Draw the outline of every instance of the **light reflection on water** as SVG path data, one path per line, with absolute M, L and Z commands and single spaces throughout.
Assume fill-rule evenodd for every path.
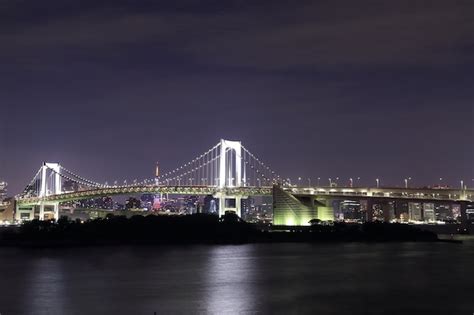
M 255 314 L 322 313 L 365 314 L 392 313 L 471 314 L 474 310 L 471 294 L 474 290 L 474 277 L 471 270 L 474 263 L 474 242 L 460 245 L 411 243 L 393 244 L 261 244 L 234 246 L 129 247 L 100 247 L 46 250 L 0 248 L 0 311 L 1 315 L 16 314 L 151 314 L 193 314 Z
M 30 280 L 26 287 L 25 292 L 24 301 L 29 301 L 23 304 L 27 307 L 27 313 L 35 314 L 35 310 L 43 310 L 48 313 L 58 312 L 59 313 L 64 313 L 63 305 L 65 300 L 61 297 L 64 291 L 64 281 L 63 277 L 64 273 L 61 269 L 61 261 L 57 259 L 46 257 L 39 257 L 31 266 L 31 270 L 29 270 Z
M 205 295 L 206 305 L 206 312 L 213 313 L 218 313 L 224 310 L 238 310 L 242 313 L 251 312 L 256 309 L 255 295 L 252 289 L 252 285 L 256 278 L 258 265 L 255 265 L 256 246 L 242 246 L 238 247 L 232 246 L 216 246 L 209 249 L 209 268 L 205 278 L 206 282 L 207 294 Z

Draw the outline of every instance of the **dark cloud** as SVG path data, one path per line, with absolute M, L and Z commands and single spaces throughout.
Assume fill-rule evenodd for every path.
M 40 55 L 49 55 L 55 47 L 60 52 L 64 49 L 92 49 L 99 54 L 108 54 L 117 49 L 132 49 L 145 43 L 156 49 L 167 50 L 205 64 L 225 66 L 277 69 L 286 69 L 294 67 L 325 67 L 329 65 L 430 65 L 461 64 L 473 60 L 472 54 L 462 52 L 464 47 L 472 47 L 474 43 L 472 33 L 474 26 L 472 15 L 474 8 L 472 1 L 403 1 L 391 2 L 369 1 L 364 5 L 351 3 L 347 1 L 308 3 L 299 6 L 275 2 L 270 9 L 268 5 L 245 5 L 219 10 L 197 13 L 191 10 L 169 10 L 153 7 L 149 10 L 129 3 L 121 3 L 90 7 L 86 5 L 76 12 L 74 7 L 51 14 L 44 13 L 44 18 L 26 27 L 17 27 L 1 36 L 3 41 L 12 55 L 31 55 L 33 49 Z M 211 7 L 215 3 L 211 2 L 203 7 Z
M 9 0 L 0 3 L 0 74 L 2 114 L 0 145 L 0 175 L 11 182 L 17 192 L 43 160 L 57 160 L 81 173 L 102 180 L 118 177 L 144 177 L 152 174 L 155 160 L 170 168 L 212 145 L 221 137 L 240 138 L 283 174 L 327 177 L 346 176 L 381 177 L 395 184 L 408 173 L 424 185 L 441 175 L 456 182 L 460 177 L 474 177 L 472 166 L 473 152 L 469 144 L 473 140 L 472 113 L 474 62 L 473 56 L 474 6 L 473 1 L 298 1 L 139 1 L 29 1 Z

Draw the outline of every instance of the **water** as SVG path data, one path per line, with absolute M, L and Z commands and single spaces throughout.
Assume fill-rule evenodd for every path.
M 134 247 L 100 247 L 38 250 L 11 248 L 0 248 L 0 311 L 1 315 L 18 314 L 150 314 L 189 313 L 214 314 L 382 314 L 408 313 L 413 314 L 474 314 L 474 241 L 460 245 L 440 243 L 358 244 L 260 244 L 233 246 Z

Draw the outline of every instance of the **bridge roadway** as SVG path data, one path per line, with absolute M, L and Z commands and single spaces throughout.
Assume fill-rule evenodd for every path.
M 121 186 L 79 191 L 77 192 L 70 192 L 42 197 L 22 197 L 17 199 L 17 204 L 24 206 L 37 204 L 41 202 L 63 202 L 109 196 L 120 195 L 141 194 L 143 193 L 181 195 L 215 195 L 219 193 L 230 196 L 259 196 L 272 195 L 272 186 L 220 188 L 213 186 L 175 186 L 153 185 L 137 185 L 135 186 Z M 474 201 L 474 189 L 444 189 L 422 188 L 402 188 L 398 187 L 388 188 L 340 187 L 284 187 L 284 189 L 294 195 L 312 195 L 324 197 L 341 198 L 355 198 L 360 199 L 364 198 L 389 199 L 397 199 L 411 201 L 417 200 L 424 201 Z
M 305 196 L 305 195 L 328 196 L 336 198 L 349 198 L 368 199 L 372 198 L 377 199 L 397 199 L 410 201 L 414 200 L 427 201 L 448 201 L 452 202 L 457 201 L 474 201 L 474 189 L 448 189 L 426 188 L 411 188 L 389 187 L 378 188 L 356 187 L 291 187 L 284 189 L 294 195 Z
M 125 186 L 111 187 L 74 192 L 70 192 L 42 197 L 33 197 L 17 198 L 17 204 L 22 205 L 33 205 L 42 202 L 63 202 L 87 199 L 101 197 L 119 195 L 141 194 L 146 193 L 158 194 L 185 195 L 214 195 L 219 192 L 223 193 L 230 196 L 247 196 L 272 195 L 272 187 L 246 187 L 220 188 L 213 186 L 175 186 L 153 185 L 138 185 L 134 186 Z

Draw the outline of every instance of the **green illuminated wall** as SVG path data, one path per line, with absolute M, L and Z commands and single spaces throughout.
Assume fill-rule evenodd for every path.
M 286 225 L 290 226 L 299 225 L 309 225 L 309 221 L 317 217 L 317 211 L 313 208 L 307 206 L 303 204 L 295 197 L 289 193 L 286 192 L 278 186 L 274 186 L 273 191 L 273 225 Z
M 332 207 L 328 206 L 318 206 L 317 209 L 318 215 L 318 219 L 320 219 L 322 221 L 330 221 L 334 220 L 334 211 Z
M 309 225 L 309 221 L 313 219 L 319 219 L 323 221 L 333 220 L 334 218 L 333 208 L 328 205 L 328 201 L 324 200 L 316 200 L 314 196 L 300 196 L 301 200 L 277 186 L 274 186 L 273 191 L 273 225 L 285 225 L 289 226 L 302 225 Z

